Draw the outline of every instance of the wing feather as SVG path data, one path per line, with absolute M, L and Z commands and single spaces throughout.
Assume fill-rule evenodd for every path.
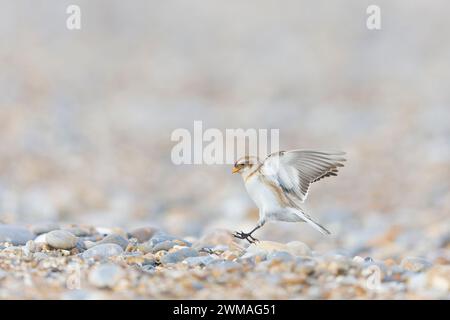
M 261 172 L 281 187 L 290 201 L 303 203 L 307 197 L 310 185 L 315 182 L 330 176 L 336 176 L 338 173 L 338 168 L 343 167 L 343 162 L 347 160 L 341 156 L 346 154 L 343 152 L 331 152 L 308 150 L 293 150 L 289 151 L 282 151 L 269 155 L 264 161 L 261 168 Z

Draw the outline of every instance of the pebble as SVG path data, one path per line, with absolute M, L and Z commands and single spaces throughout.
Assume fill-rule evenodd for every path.
M 33 258 L 38 261 L 46 260 L 50 257 L 48 255 L 42 252 L 36 252 L 33 254 Z
M 58 224 L 54 223 L 45 223 L 41 224 L 38 224 L 31 227 L 30 229 L 34 234 L 39 235 L 50 232 L 51 231 L 60 229 L 60 227 Z
M 46 243 L 46 238 L 47 234 L 45 233 L 43 234 L 41 234 L 34 239 L 34 241 L 36 244 L 41 243 Z
M 208 264 L 207 268 L 210 269 L 221 272 L 229 272 L 237 270 L 242 269 L 242 265 L 240 263 L 233 261 L 224 260 L 220 259 L 216 259 Z
M 34 241 L 33 240 L 29 240 L 25 245 L 25 248 L 28 252 L 33 253 L 35 252 L 37 248 L 36 249 L 36 245 Z
M 432 263 L 425 259 L 417 257 L 407 257 L 402 260 L 400 265 L 406 270 L 414 272 L 420 272 L 424 271 L 432 266 Z
M 174 241 L 170 240 L 168 240 L 158 243 L 152 247 L 152 252 L 155 253 L 162 250 L 168 251 L 169 250 L 178 244 Z
M 123 253 L 123 249 L 119 245 L 111 243 L 107 243 L 105 244 L 100 244 L 93 247 L 87 250 L 82 253 L 82 258 L 84 259 L 88 259 L 93 258 L 99 260 L 105 259 L 110 257 L 119 255 Z
M 14 245 L 25 245 L 27 241 L 34 239 L 35 235 L 31 231 L 26 228 L 20 226 L 10 225 L 6 225 L 0 224 L 0 242 L 8 242 Z
M 221 229 L 214 229 L 207 232 L 197 241 L 193 245 L 194 248 L 198 250 L 202 248 L 209 247 L 213 247 L 219 245 L 230 245 L 235 242 L 236 238 L 234 238 L 229 230 Z
M 153 273 L 155 270 L 155 265 L 151 264 L 145 264 L 147 265 L 142 265 L 141 270 L 147 273 Z
M 355 256 L 353 259 L 353 262 L 357 263 L 357 264 L 361 265 L 365 263 L 365 259 L 359 256 Z
M 134 229 L 133 230 L 129 232 L 129 237 L 132 238 L 136 238 L 140 244 L 141 243 L 147 241 L 153 237 L 156 233 L 160 231 L 158 228 L 152 226 L 148 226 L 146 227 L 142 227 Z
M 69 232 L 64 230 L 55 230 L 46 234 L 46 243 L 52 247 L 58 249 L 71 249 L 75 247 L 77 245 L 78 239 L 76 236 Z
M 224 298 L 232 294 L 243 298 L 262 299 L 273 298 L 368 299 L 379 298 L 383 299 L 416 298 L 449 299 L 450 275 L 449 256 L 444 249 L 428 255 L 429 260 L 412 256 L 399 260 L 398 255 L 387 255 L 373 247 L 353 254 L 331 244 L 314 245 L 314 252 L 304 243 L 297 241 L 285 243 L 267 241 L 242 247 L 242 242 L 219 243 L 197 249 L 198 239 L 191 237 L 189 241 L 159 231 L 139 245 L 136 238 L 127 239 L 114 228 L 104 229 L 82 226 L 83 230 L 91 230 L 88 236 L 77 238 L 75 249 L 55 249 L 45 240 L 61 232 L 66 235 L 67 229 L 49 231 L 38 236 L 24 245 L 0 244 L 0 296 L 4 291 L 9 296 L 28 298 L 34 291 L 26 290 L 35 280 L 43 284 L 39 297 L 62 298 L 76 298 L 76 294 L 71 295 L 67 284 L 68 279 L 85 279 L 87 286 L 83 286 L 81 298 L 146 298 L 157 297 L 180 298 Z M 226 239 L 228 233 L 224 232 L 217 238 L 209 234 L 207 243 L 215 243 L 210 239 Z M 383 260 L 369 259 L 368 254 Z M 10 284 L 15 288 L 13 292 L 9 289 Z M 412 253 L 422 251 L 407 250 Z
M 189 248 L 184 248 L 177 251 L 170 253 L 167 254 L 161 257 L 160 261 L 164 264 L 175 263 L 180 262 L 189 257 L 194 257 L 198 256 L 198 252 L 196 250 Z
M 164 242 L 168 241 L 172 241 L 178 244 L 183 244 L 188 246 L 192 245 L 190 243 L 182 239 L 180 239 L 171 235 L 169 235 L 165 233 L 159 233 L 155 235 L 148 241 L 151 246 L 154 247 L 158 244 Z
M 124 276 L 124 271 L 117 265 L 109 263 L 105 263 L 107 264 L 102 264 L 94 268 L 89 274 L 88 280 L 90 284 L 98 288 L 106 289 L 104 288 L 110 289 L 115 287 L 118 283 Z
M 427 284 L 427 275 L 424 273 L 418 273 L 413 275 L 408 279 L 408 280 L 407 284 L 409 289 L 415 291 L 421 290 L 425 288 Z
M 285 251 L 274 251 L 267 255 L 267 260 L 275 261 L 280 262 L 286 262 L 293 261 L 294 259 L 294 257 L 289 253 Z
M 308 257 L 312 255 L 312 251 L 311 250 L 305 243 L 298 241 L 293 241 L 286 244 L 288 252 L 293 255 L 296 256 L 308 256 Z
M 196 266 L 205 266 L 215 260 L 211 255 L 204 255 L 206 256 L 189 257 L 185 259 L 184 259 L 183 263 L 184 263 L 191 267 Z
M 117 234 L 109 234 L 100 241 L 96 243 L 98 244 L 113 243 L 119 245 L 124 251 L 127 247 L 129 242 L 128 241 L 128 240 Z
M 144 253 L 156 253 L 163 250 L 167 251 L 176 246 L 191 246 L 191 243 L 173 236 L 163 233 L 159 233 L 154 235 L 151 239 L 145 242 L 138 245 L 137 248 Z
M 449 294 L 450 292 L 450 266 L 448 265 L 438 265 L 430 268 L 427 273 L 427 281 L 432 288 L 441 292 Z
M 287 244 L 280 243 L 271 241 L 261 241 L 249 246 L 242 257 L 243 259 L 255 256 L 259 256 L 263 257 L 273 252 L 285 252 L 290 254 L 290 255 L 302 257 L 304 256 L 308 257 L 312 255 L 311 251 L 307 245 L 303 243 L 298 241 L 294 241 Z
M 351 260 L 349 260 L 344 257 L 340 256 L 328 263 L 328 269 L 331 273 L 335 275 L 339 275 L 346 274 L 349 269 L 350 269 L 351 265 Z
M 78 237 L 85 237 L 91 235 L 92 232 L 91 228 L 85 227 L 75 226 L 73 227 L 65 228 L 64 230 L 69 232 L 74 235 Z

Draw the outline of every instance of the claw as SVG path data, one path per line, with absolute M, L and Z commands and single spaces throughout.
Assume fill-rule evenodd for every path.
M 252 233 L 245 233 L 242 231 L 238 232 L 234 232 L 233 235 L 233 236 L 237 238 L 246 240 L 251 244 L 258 242 L 259 242 L 259 240 L 255 238 L 250 234 Z

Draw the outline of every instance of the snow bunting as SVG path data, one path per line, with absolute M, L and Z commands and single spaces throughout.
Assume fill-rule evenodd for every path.
M 256 157 L 246 156 L 238 160 L 234 165 L 232 172 L 241 174 L 248 193 L 259 209 L 259 221 L 255 228 L 248 232 L 234 232 L 234 236 L 241 239 L 245 239 L 251 243 L 258 241 L 252 235 L 255 231 L 263 226 L 267 221 L 274 220 L 290 222 L 306 222 L 323 234 L 331 234 L 328 230 L 313 220 L 300 206 L 306 199 L 311 184 L 323 178 L 337 175 L 339 167 L 343 167 L 343 162 L 347 160 L 343 158 L 344 152 L 328 152 L 308 150 L 292 150 L 290 151 L 282 151 L 271 154 L 262 162 Z

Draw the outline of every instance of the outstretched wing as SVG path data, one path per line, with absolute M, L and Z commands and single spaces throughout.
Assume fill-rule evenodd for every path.
M 279 185 L 289 199 L 295 202 L 299 200 L 302 204 L 306 200 L 309 188 L 312 183 L 329 176 L 336 176 L 338 172 L 338 168 L 343 167 L 344 157 L 343 159 L 344 152 L 330 152 L 307 150 L 292 150 L 290 151 L 283 151 L 271 154 L 265 159 L 261 168 L 261 172 L 268 178 Z

